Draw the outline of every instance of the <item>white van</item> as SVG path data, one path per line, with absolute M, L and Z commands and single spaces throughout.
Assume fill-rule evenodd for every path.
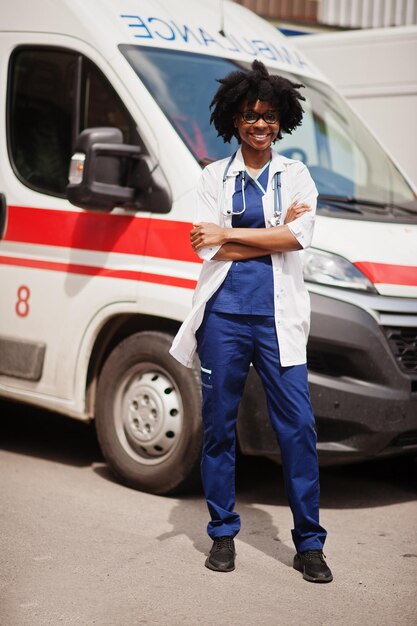
M 0 205 L 1 209 L 0 396 L 51 409 L 81 420 L 95 419 L 100 445 L 109 464 L 124 483 L 159 494 L 183 488 L 195 473 L 200 453 L 200 394 L 197 370 L 184 368 L 167 354 L 172 338 L 190 308 L 193 289 L 201 266 L 189 243 L 195 186 L 205 163 L 231 154 L 235 146 L 222 144 L 209 124 L 209 104 L 217 85 L 216 80 L 237 67 L 246 69 L 256 56 L 271 69 L 305 85 L 305 120 L 303 126 L 278 144 L 280 153 L 306 162 L 321 194 L 313 247 L 303 252 L 312 305 L 312 324 L 308 355 L 312 398 L 316 414 L 321 462 L 342 462 L 417 450 L 417 201 L 413 188 L 330 84 L 270 25 L 233 2 L 118 0 L 36 0 L 32 3 L 16 0 L 0 8 Z M 251 373 L 238 425 L 238 442 L 243 453 L 278 457 L 258 379 Z

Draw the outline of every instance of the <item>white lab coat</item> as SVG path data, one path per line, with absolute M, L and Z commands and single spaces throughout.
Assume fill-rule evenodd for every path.
M 310 304 L 309 295 L 304 284 L 301 261 L 298 250 L 289 252 L 278 252 L 271 255 L 274 280 L 275 318 L 281 365 L 286 366 L 302 364 L 306 362 L 306 347 L 310 322 Z M 302 162 L 289 159 L 280 155 L 273 150 L 269 171 L 267 191 L 263 198 L 263 207 L 266 225 L 274 215 L 274 201 L 273 178 L 276 171 L 281 171 L 282 224 L 289 205 L 296 199 L 309 205 L 311 210 L 287 225 L 303 249 L 310 245 L 315 221 L 317 190 L 307 168 Z M 202 321 L 206 303 L 217 290 L 225 279 L 232 261 L 211 260 L 221 246 L 211 246 L 201 250 L 198 255 L 204 260 L 198 283 L 194 292 L 192 309 L 180 328 L 173 342 L 170 352 L 172 356 L 187 367 L 192 367 L 196 346 L 195 333 Z M 226 209 L 231 207 L 236 175 L 245 168 L 240 148 L 228 171 L 225 189 L 223 189 L 223 178 L 228 158 L 210 164 L 203 171 L 197 191 L 197 203 L 194 222 L 211 222 L 224 227 L 231 227 L 231 215 L 225 215 Z

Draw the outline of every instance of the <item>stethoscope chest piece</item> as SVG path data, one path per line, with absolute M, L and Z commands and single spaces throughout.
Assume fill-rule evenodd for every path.
M 279 214 L 275 214 L 275 212 L 273 217 L 269 219 L 269 223 L 271 227 L 274 227 L 280 225 L 281 217 L 281 215 Z

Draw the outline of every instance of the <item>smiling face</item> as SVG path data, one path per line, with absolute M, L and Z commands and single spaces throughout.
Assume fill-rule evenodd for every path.
M 267 113 L 274 113 L 277 117 L 278 111 L 268 102 L 258 100 L 250 106 L 246 100 L 241 103 L 240 112 L 235 115 L 234 119 L 234 123 L 240 138 L 243 152 L 264 152 L 269 151 L 272 143 L 276 140 L 280 128 L 278 120 L 274 123 L 267 123 L 261 116 L 255 123 L 248 123 L 243 120 L 242 113 L 253 112 L 268 117 Z

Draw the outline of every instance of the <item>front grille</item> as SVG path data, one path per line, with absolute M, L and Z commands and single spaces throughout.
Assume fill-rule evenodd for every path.
M 357 372 L 354 372 L 350 362 L 345 356 L 339 353 L 335 354 L 315 349 L 309 345 L 307 349 L 307 361 L 308 369 L 311 371 L 333 377 L 350 376 L 354 377 Z
M 402 370 L 411 373 L 417 373 L 417 327 L 385 327 L 385 328 L 390 346 Z
M 328 346 L 322 345 L 318 342 L 311 340 L 307 347 L 307 364 L 309 371 L 320 374 L 336 378 L 343 377 L 347 377 L 362 380 L 373 380 L 374 372 L 374 368 L 369 363 L 367 358 L 356 350 L 351 349 L 345 352 L 334 345 L 335 352 L 331 352 Z

